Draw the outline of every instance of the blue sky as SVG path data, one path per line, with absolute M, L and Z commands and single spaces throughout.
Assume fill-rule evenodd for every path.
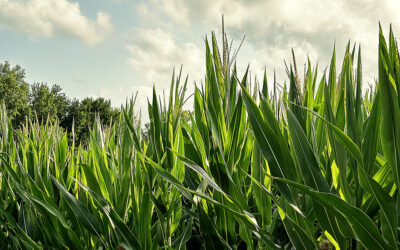
M 0 61 L 8 60 L 12 65 L 19 64 L 25 69 L 28 83 L 43 82 L 50 84 L 59 84 L 70 97 L 82 98 L 88 96 L 110 98 L 114 106 L 118 106 L 135 92 L 139 91 L 138 108 L 145 109 L 146 99 L 150 95 L 153 84 L 159 92 L 168 87 L 173 66 L 178 67 L 183 64 L 185 74 L 189 74 L 190 89 L 194 86 L 193 81 L 200 82 L 204 72 L 204 36 L 209 35 L 211 30 L 219 31 L 221 15 L 224 12 L 226 29 L 229 37 L 234 39 L 234 47 L 238 45 L 243 35 L 247 35 L 238 57 L 239 70 L 243 70 L 249 62 L 253 76 L 260 75 L 265 66 L 271 79 L 273 70 L 277 69 L 278 81 L 282 84 L 285 80 L 283 59 L 290 60 L 290 50 L 294 47 L 300 70 L 308 55 L 315 66 L 318 61 L 320 72 L 328 66 L 334 43 L 336 42 L 338 64 L 340 66 L 345 45 L 349 39 L 361 44 L 363 52 L 364 87 L 373 82 L 376 75 L 378 21 L 381 21 L 386 32 L 391 21 L 396 32 L 400 26 L 400 1 L 342 0 L 333 1 L 321 0 L 317 1 L 305 0 L 296 1 L 226 0 L 156 0 L 140 1 L 118 0 L 0 0 Z
M 36 37 L 31 37 L 26 31 L 22 31 L 15 26 L 9 25 L 4 21 L 3 27 L 0 31 L 0 57 L 1 61 L 8 60 L 12 64 L 19 64 L 25 68 L 28 82 L 43 82 L 60 84 L 69 96 L 81 98 L 87 96 L 100 96 L 102 89 L 118 86 L 129 87 L 139 80 L 135 75 L 131 67 L 126 62 L 128 51 L 124 48 L 127 42 L 124 33 L 139 25 L 139 22 L 134 14 L 134 3 L 97 0 L 93 1 L 89 0 L 79 2 L 81 15 L 91 20 L 95 20 L 97 12 L 102 11 L 110 15 L 110 22 L 113 27 L 104 38 L 94 44 L 88 44 L 82 37 L 60 34 L 47 36 L 40 34 L 40 28 Z M 35 1 L 20 1 L 28 4 Z M 59 13 L 68 12 L 67 8 Z

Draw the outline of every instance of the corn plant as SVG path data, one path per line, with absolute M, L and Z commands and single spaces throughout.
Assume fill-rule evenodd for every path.
M 205 42 L 206 62 L 204 83 L 196 85 L 193 95 L 186 96 L 188 78 L 183 79 L 181 72 L 172 75 L 168 99 L 153 89 L 153 97 L 148 103 L 149 123 L 145 134 L 140 117 L 134 110 L 134 97 L 121 107 L 121 114 L 118 120 L 106 125 L 98 119 L 90 130 L 88 144 L 69 144 L 67 133 L 55 123 L 29 120 L 19 129 L 13 129 L 3 105 L 0 110 L 0 249 L 302 249 L 398 249 L 400 158 L 400 59 L 392 29 L 387 43 L 380 28 L 379 37 L 378 70 L 379 74 L 376 85 L 363 92 L 361 47 L 347 45 L 341 69 L 337 69 L 335 48 L 329 68 L 320 75 L 309 59 L 305 67 L 304 78 L 300 79 L 294 52 L 292 61 L 286 68 L 288 84 L 279 85 L 274 75 L 272 84 L 268 84 L 268 78 L 265 72 L 262 82 L 250 79 L 249 69 L 240 77 L 237 72 L 235 60 L 223 31 L 221 51 L 214 33 Z M 184 110 L 184 104 L 189 98 L 193 98 L 193 111 Z

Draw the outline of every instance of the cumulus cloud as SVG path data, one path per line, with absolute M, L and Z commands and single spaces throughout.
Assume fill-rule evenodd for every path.
M 173 34 L 160 28 L 153 29 L 138 29 L 130 33 L 130 42 L 126 47 L 129 52 L 128 62 L 133 68 L 136 74 L 143 80 L 143 84 L 147 84 L 148 87 L 154 84 L 157 86 L 168 87 L 170 82 L 173 66 L 177 72 L 182 64 L 183 64 L 184 73 L 189 73 L 191 81 L 199 80 L 201 77 L 201 71 L 199 71 L 204 63 L 202 51 L 193 43 L 189 42 L 179 43 L 175 40 Z
M 97 12 L 97 16 L 95 20 L 91 20 L 82 14 L 80 8 L 79 3 L 66 0 L 0 0 L 0 28 L 13 30 L 25 33 L 32 39 L 44 36 L 44 37 L 61 36 L 76 38 L 81 40 L 90 46 L 96 45 L 104 39 L 106 35 L 112 31 L 113 27 L 110 20 L 110 14 L 103 12 Z
M 397 11 L 400 7 L 400 2 L 387 0 L 380 1 L 366 0 L 338 0 L 334 1 L 326 0 L 313 1 L 309 0 L 294 1 L 290 0 L 273 1 L 255 0 L 248 1 L 242 0 L 195 0 L 191 1 L 177 0 L 150 0 L 140 5 L 141 10 L 153 10 L 153 16 L 164 16 L 162 22 L 167 19 L 178 27 L 188 30 L 200 25 L 212 28 L 220 22 L 221 14 L 224 13 L 226 30 L 234 39 L 239 40 L 241 36 L 246 35 L 245 48 L 239 56 L 243 64 L 250 62 L 254 71 L 259 72 L 266 66 L 270 69 L 277 68 L 279 72 L 283 72 L 283 59 L 290 59 L 291 47 L 295 50 L 299 64 L 306 61 L 307 54 L 323 69 L 328 66 L 335 41 L 338 54 L 337 59 L 339 64 L 348 40 L 362 44 L 364 77 L 368 82 L 372 82 L 377 73 L 378 21 L 382 22 L 383 27 L 388 27 L 389 23 L 393 23 L 395 29 L 400 27 L 400 17 Z
M 182 25 L 187 26 L 189 25 L 191 21 L 189 15 L 190 10 L 186 4 L 180 0 L 170 0 L 166 1 L 162 0 L 150 0 L 147 2 L 141 2 L 137 8 L 137 12 L 141 18 L 150 19 L 150 16 L 153 21 L 155 17 L 157 19 L 166 17 Z M 164 16 L 160 16 L 159 13 L 164 14 Z

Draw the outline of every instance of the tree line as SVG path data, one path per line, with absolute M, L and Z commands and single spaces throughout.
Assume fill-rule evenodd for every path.
M 0 63 L 0 102 L 6 106 L 8 116 L 14 128 L 20 127 L 30 119 L 37 119 L 40 123 L 53 122 L 57 122 L 64 130 L 71 132 L 74 128 L 75 143 L 83 142 L 88 139 L 89 129 L 95 121 L 96 115 L 99 115 L 102 124 L 109 124 L 118 117 L 120 112 L 118 108 L 112 108 L 110 100 L 100 97 L 97 98 L 87 97 L 81 100 L 74 98 L 70 98 L 64 93 L 59 85 L 55 84 L 50 86 L 46 83 L 38 83 L 28 84 L 25 80 L 25 70 L 19 65 L 11 66 L 9 62 L 5 61 L 4 63 Z

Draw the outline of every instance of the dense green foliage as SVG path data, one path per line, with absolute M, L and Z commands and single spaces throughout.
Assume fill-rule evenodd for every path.
M 172 77 L 169 100 L 159 98 L 154 90 L 152 101 L 147 105 L 150 121 L 147 133 L 142 133 L 140 121 L 135 115 L 133 99 L 125 105 L 118 119 L 110 126 L 103 127 L 99 119 L 87 133 L 89 142 L 87 147 L 78 147 L 73 143 L 68 146 L 67 135 L 56 123 L 29 122 L 20 129 L 13 129 L 4 109 L 0 116 L 0 248 L 5 249 L 65 249 L 113 248 L 126 249 L 291 249 L 399 249 L 400 196 L 398 190 L 400 183 L 400 66 L 398 50 L 391 31 L 388 45 L 380 31 L 379 38 L 379 76 L 376 87 L 362 94 L 361 51 L 347 47 L 341 70 L 337 70 L 335 50 L 329 70 L 320 77 L 309 61 L 303 82 L 299 79 L 295 59 L 287 71 L 290 85 L 281 88 L 274 82 L 272 90 L 268 89 L 266 74 L 261 87 L 256 81 L 251 84 L 247 72 L 239 78 L 231 61 L 225 37 L 221 56 L 214 34 L 210 42 L 206 41 L 206 76 L 204 85 L 194 89 L 194 112 L 183 111 L 187 81 L 181 82 L 180 75 Z M 84 105 L 89 111 L 92 104 L 88 101 Z M 73 112 L 83 112 L 77 106 Z M 36 93 L 42 91 L 39 84 Z
M 100 97 L 95 99 L 91 98 L 85 98 L 81 101 L 67 97 L 59 85 L 53 85 L 50 87 L 44 83 L 34 83 L 32 86 L 25 82 L 25 72 L 18 64 L 12 68 L 7 61 L 4 63 L 0 63 L 0 103 L 4 103 L 6 108 L 8 117 L 11 121 L 14 128 L 18 128 L 28 120 L 33 118 L 38 120 L 41 124 L 45 122 L 57 123 L 65 130 L 71 132 L 74 125 L 75 133 L 74 135 L 76 143 L 83 142 L 84 145 L 88 140 L 88 136 L 89 128 L 94 126 L 96 113 L 98 114 L 102 123 L 109 125 L 112 119 L 117 119 L 119 114 L 119 110 L 112 107 L 110 101 Z M 70 142 L 73 137 L 69 137 Z
M 6 104 L 9 119 L 13 121 L 13 124 L 19 124 L 25 120 L 25 118 L 29 113 L 28 103 L 29 93 L 29 85 L 25 81 L 25 71 L 18 65 L 12 68 L 8 62 L 0 63 L 0 100 Z

